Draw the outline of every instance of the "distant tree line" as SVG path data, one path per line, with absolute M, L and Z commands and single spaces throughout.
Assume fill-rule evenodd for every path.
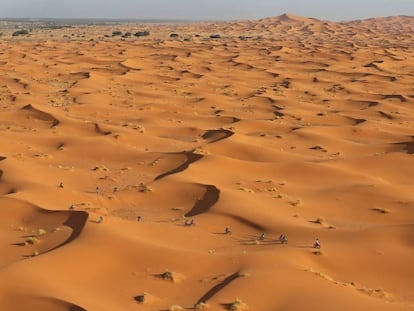
M 132 36 L 132 33 L 130 32 L 123 33 L 120 31 L 116 31 L 112 32 L 112 37 L 119 36 L 124 37 L 122 38 L 127 38 Z M 149 36 L 150 34 L 150 32 L 148 31 L 139 31 L 135 33 L 134 32 L 134 36 L 139 37 Z M 109 37 L 107 34 L 105 37 Z

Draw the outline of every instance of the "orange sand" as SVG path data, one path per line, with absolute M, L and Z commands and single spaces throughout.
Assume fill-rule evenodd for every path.
M 222 311 L 238 298 L 251 310 L 414 310 L 414 87 L 414 18 L 396 17 L 339 24 L 287 15 L 275 18 L 227 23 L 176 25 L 105 25 L 55 30 L 35 29 L 29 37 L 11 37 L 7 30 L 0 39 L 0 129 L 0 159 L 0 310 L 80 311 L 171 310 L 202 308 Z M 145 29 L 152 35 L 142 38 L 103 37 L 115 30 L 136 32 Z M 282 232 L 288 236 L 289 244 L 281 245 L 277 239 Z M 319 252 L 311 247 L 317 236 L 323 245 Z M 196 226 L 184 226 L 185 220 L 195 219 Z M 172 31 L 180 35 L 177 39 L 168 38 Z M 226 226 L 232 229 L 232 235 L 223 234 Z M 211 34 L 221 34 L 221 39 L 210 39 Z M 260 232 L 266 232 L 265 240 L 259 240 Z

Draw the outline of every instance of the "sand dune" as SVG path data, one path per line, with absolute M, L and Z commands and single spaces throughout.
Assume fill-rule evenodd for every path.
M 91 311 L 210 309 L 215 310 L 414 310 L 414 196 L 412 191 L 414 168 L 413 17 L 401 16 L 340 23 L 287 15 L 252 21 L 235 21 L 226 23 L 82 25 L 58 29 L 33 27 L 29 36 L 12 37 L 12 28 L 1 29 L 0 118 L 0 310 Z M 148 29 L 150 36 L 138 37 L 131 34 Z M 114 31 L 131 32 L 130 36 L 111 36 Z M 281 233 L 288 235 L 287 245 L 278 241 Z M 316 237 L 321 241 L 321 249 L 312 248 Z

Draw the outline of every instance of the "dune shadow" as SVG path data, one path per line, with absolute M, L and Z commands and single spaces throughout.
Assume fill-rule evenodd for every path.
M 200 185 L 204 187 L 205 187 L 206 191 L 202 199 L 198 200 L 194 206 L 190 211 L 185 214 L 185 217 L 192 217 L 206 212 L 211 209 L 211 207 L 215 205 L 218 201 L 220 196 L 220 191 L 216 186 L 212 185 Z
M 398 145 L 403 147 L 403 150 L 409 154 L 414 154 L 414 141 L 410 141 L 412 142 L 405 142 L 395 143 L 395 145 Z M 414 137 L 412 137 L 413 138 L 414 140 Z
M 202 136 L 203 139 L 208 140 L 206 139 L 210 139 L 212 140 L 208 142 L 210 143 L 219 142 L 217 141 L 223 140 L 230 137 L 234 135 L 234 131 L 233 133 L 232 131 L 223 129 L 218 129 L 220 130 L 209 130 L 205 132 Z
M 30 114 L 30 116 L 38 120 L 49 122 L 51 122 L 51 126 L 49 127 L 55 127 L 60 124 L 60 121 L 57 119 L 52 115 L 48 113 L 43 111 L 36 108 L 30 104 L 27 105 L 21 108 L 21 110 L 28 111 L 26 112 Z
M 382 111 L 377 112 L 383 117 L 389 120 L 393 120 L 395 118 L 389 114 Z
M 66 220 L 61 224 L 70 228 L 71 230 L 70 236 L 55 246 L 53 246 L 49 249 L 37 252 L 27 255 L 23 255 L 23 258 L 30 258 L 53 251 L 71 242 L 77 238 L 81 233 L 84 227 L 89 216 L 88 212 L 80 211 L 56 211 L 46 210 L 39 207 L 35 207 L 36 211 L 37 212 L 44 215 L 44 217 L 55 215 L 63 215 L 67 216 Z M 20 238 L 24 239 L 24 242 L 13 243 L 10 245 L 17 246 L 24 246 L 37 243 L 37 238 L 48 232 L 45 231 L 44 233 L 39 232 L 38 234 L 31 234 L 20 236 Z
M 25 303 L 29 302 L 30 306 L 29 309 L 23 309 L 26 310 L 56 310 L 77 311 L 87 311 L 86 309 L 74 303 L 61 299 L 55 297 L 43 296 L 27 296 L 24 297 Z M 19 301 L 16 301 L 16 306 L 19 306 Z M 18 310 L 24 310 L 17 307 Z
M 68 239 L 67 239 L 62 243 L 47 251 L 48 252 L 49 252 L 56 249 L 61 247 L 71 242 L 77 238 L 81 233 L 84 227 L 89 216 L 90 215 L 86 212 L 82 211 L 71 211 L 68 218 L 63 224 L 64 225 L 70 227 L 72 230 L 71 234 Z
M 368 120 L 361 118 L 346 117 L 352 122 L 353 122 L 353 126 L 357 126 L 366 122 Z
M 299 245 L 295 246 L 295 248 L 310 249 L 314 249 L 313 245 Z
M 241 216 L 228 213 L 218 213 L 221 215 L 229 217 L 237 221 L 238 222 L 261 232 L 264 231 L 264 227 L 261 225 L 251 220 Z
M 241 277 L 240 272 L 237 272 L 232 274 L 226 278 L 221 282 L 213 287 L 208 291 L 201 297 L 198 300 L 195 305 L 197 305 L 201 303 L 204 303 L 210 299 L 220 291 L 227 286 L 232 282 L 238 278 Z
M 186 156 L 186 161 L 182 164 L 179 166 L 175 168 L 156 177 L 154 180 L 155 181 L 159 180 L 168 176 L 171 175 L 181 172 L 185 170 L 193 163 L 201 159 L 204 156 L 195 153 L 191 151 L 192 152 L 174 153 L 170 153 L 173 154 L 182 154 Z
M 94 124 L 95 130 L 95 132 L 101 135 L 107 136 L 108 135 L 112 134 L 112 132 L 110 131 L 106 131 L 102 130 L 102 129 L 98 123 L 96 123 Z
M 223 231 L 224 232 L 211 232 L 211 234 L 218 235 L 229 235 L 229 236 L 233 234 L 229 234 Z
M 403 95 L 397 94 L 391 94 L 387 95 L 383 95 L 383 98 L 384 100 L 389 99 L 396 99 L 400 101 L 401 102 L 406 102 L 407 100 Z
M 279 240 L 275 239 L 268 239 L 260 240 L 258 236 L 257 238 L 253 239 L 248 239 L 242 240 L 244 239 L 239 240 L 240 245 L 247 245 L 245 246 L 252 245 L 268 246 L 271 245 L 287 245 L 282 243 Z

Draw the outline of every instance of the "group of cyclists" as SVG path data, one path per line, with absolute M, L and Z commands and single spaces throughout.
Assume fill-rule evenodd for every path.
M 279 237 L 279 239 L 278 239 L 281 244 L 286 244 L 288 243 L 288 239 L 286 235 L 282 233 Z M 314 244 L 313 243 L 313 248 L 319 249 L 321 248 L 321 244 L 318 238 L 316 238 Z M 226 227 L 224 233 L 229 235 L 233 233 L 232 232 L 230 228 L 228 227 Z M 261 241 L 265 239 L 265 232 L 262 232 L 259 237 L 258 240 L 262 240 Z

